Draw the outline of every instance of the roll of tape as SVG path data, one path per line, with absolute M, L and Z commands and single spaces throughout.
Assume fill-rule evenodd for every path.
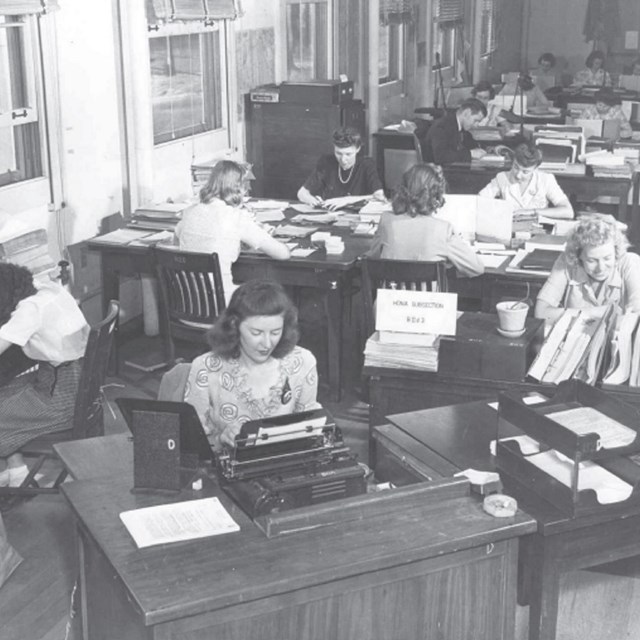
M 517 511 L 517 501 L 512 497 L 502 494 L 492 494 L 484 498 L 483 505 L 484 511 L 495 517 L 513 517 Z

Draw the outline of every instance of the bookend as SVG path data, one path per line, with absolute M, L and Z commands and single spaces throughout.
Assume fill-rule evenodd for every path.
M 179 492 L 184 485 L 185 474 L 181 467 L 180 424 L 180 419 L 178 415 L 151 411 L 133 411 L 131 429 L 133 436 L 134 458 L 134 486 L 131 492 Z
M 522 490 L 534 493 L 573 517 L 584 515 L 623 511 L 631 505 L 640 504 L 640 465 L 636 463 L 636 455 L 640 450 L 640 423 L 638 411 L 630 405 L 614 399 L 606 393 L 580 381 L 573 379 L 560 384 L 557 393 L 548 401 L 527 406 L 516 392 L 501 393 L 499 399 L 498 436 L 496 450 L 496 467 L 507 479 L 512 478 Z M 628 445 L 608 448 L 599 447 L 600 436 L 594 431 L 578 434 L 550 418 L 546 414 L 580 407 L 590 407 L 635 432 L 635 438 Z M 570 486 L 561 482 L 529 460 L 532 454 L 523 450 L 517 441 L 509 438 L 501 440 L 501 433 L 506 421 L 540 444 L 540 453 L 553 449 L 569 458 L 573 462 Z M 632 486 L 632 491 L 628 498 L 621 501 L 601 505 L 594 489 L 579 489 L 583 461 L 593 461 L 615 476 Z

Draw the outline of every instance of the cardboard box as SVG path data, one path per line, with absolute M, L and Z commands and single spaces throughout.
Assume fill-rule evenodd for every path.
M 498 319 L 495 314 L 465 312 L 458 320 L 456 336 L 442 336 L 440 342 L 438 375 L 457 375 L 468 378 L 474 378 L 519 381 L 525 381 L 528 369 L 543 341 L 544 321 L 527 317 L 524 334 L 518 338 L 506 338 L 497 333 Z

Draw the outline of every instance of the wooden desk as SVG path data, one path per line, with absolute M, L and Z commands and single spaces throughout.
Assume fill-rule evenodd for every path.
M 328 328 L 328 383 L 332 397 L 339 401 L 343 388 L 343 358 L 347 350 L 345 346 L 345 327 L 348 323 L 347 304 L 353 293 L 358 273 L 357 260 L 370 247 L 370 239 L 345 235 L 345 251 L 338 255 L 327 255 L 322 248 L 304 258 L 294 258 L 284 261 L 274 260 L 264 255 L 252 254 L 241 254 L 239 259 L 233 266 L 234 280 L 242 282 L 255 278 L 269 278 L 286 285 L 313 289 L 323 296 L 326 311 Z M 88 248 L 99 252 L 101 257 L 102 303 L 106 313 L 109 299 L 119 299 L 120 276 L 130 276 L 153 273 L 151 250 L 147 247 L 103 243 L 98 239 L 91 239 Z
M 512 640 L 514 634 L 517 555 L 517 537 L 535 531 L 535 521 L 522 511 L 507 521 L 486 515 L 477 500 L 467 494 L 468 484 L 460 481 L 449 483 L 449 500 L 420 502 L 418 506 L 337 523 L 319 529 L 268 539 L 223 495 L 219 496 L 242 530 L 238 533 L 138 550 L 118 517 L 120 511 L 167 502 L 166 498 L 131 493 L 131 444 L 124 435 L 108 441 L 91 439 L 55 447 L 74 477 L 91 477 L 92 461 L 103 455 L 114 464 L 111 478 L 98 477 L 64 484 L 63 491 L 71 505 L 78 523 L 84 638 L 104 640 L 225 638 L 231 640 L 309 640 L 313 639 L 360 640 L 414 640 L 418 638 L 473 638 L 477 640 Z M 198 497 L 183 495 L 173 500 Z
M 592 201 L 598 196 L 610 196 L 618 198 L 618 219 L 628 224 L 630 228 L 637 229 L 640 212 L 640 198 L 639 175 L 636 171 L 631 178 L 598 178 L 588 175 L 571 175 L 558 173 L 554 174 L 561 188 L 571 200 L 586 201 Z M 473 167 L 469 164 L 455 163 L 442 167 L 451 193 L 476 194 L 491 181 L 497 172 L 506 170 L 487 167 Z M 628 198 L 631 191 L 633 195 L 631 211 L 628 211 Z
M 560 579 L 563 573 L 633 556 L 640 554 L 640 507 L 631 508 L 623 514 L 580 517 L 571 519 L 555 507 L 514 483 L 507 486 L 507 492 L 517 498 L 520 507 L 535 518 L 538 524 L 536 533 L 521 539 L 519 581 L 519 603 L 530 605 L 529 624 L 529 640 L 554 640 L 556 633 Z M 487 406 L 485 402 L 473 402 L 429 410 L 389 416 L 391 425 L 383 427 L 380 432 L 381 438 L 402 439 L 402 450 L 426 464 L 434 477 L 451 475 L 451 469 L 467 469 L 494 470 L 493 459 L 489 451 L 489 443 L 497 434 L 497 412 Z M 399 456 L 386 451 L 379 443 L 376 464 L 385 456 Z

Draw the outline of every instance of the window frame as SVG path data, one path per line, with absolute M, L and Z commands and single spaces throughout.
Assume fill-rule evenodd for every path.
M 54 164 L 56 156 L 51 151 L 57 148 L 57 138 L 49 131 L 48 120 L 56 111 L 58 103 L 57 97 L 50 90 L 46 94 L 47 88 L 43 78 L 55 77 L 55 58 L 50 55 L 52 47 L 52 26 L 47 15 L 31 14 L 15 15 L 16 23 L 2 23 L 1 29 L 18 28 L 23 30 L 23 43 L 27 76 L 25 80 L 26 92 L 30 105 L 27 109 L 27 118 L 12 118 L 12 114 L 23 109 L 10 109 L 5 116 L 8 126 L 17 126 L 31 122 L 38 123 L 38 152 L 40 156 L 41 175 L 14 182 L 0 185 L 0 209 L 10 214 L 22 212 L 51 204 L 57 209 L 56 194 L 60 194 L 60 189 L 55 188 L 60 179 L 55 180 L 51 177 L 55 172 Z
M 406 43 L 407 31 L 403 23 L 390 23 L 385 25 L 380 24 L 379 29 L 385 28 L 390 30 L 390 36 L 392 29 L 395 34 L 391 39 L 393 40 L 391 49 L 388 52 L 388 63 L 390 68 L 395 67 L 387 76 L 378 76 L 378 86 L 392 85 L 394 83 L 403 83 L 405 75 L 406 53 Z
M 482 2 L 480 34 L 480 40 L 478 44 L 479 54 L 482 57 L 488 56 L 494 53 L 497 49 L 497 32 L 496 28 L 498 20 L 497 19 L 499 9 L 498 0 L 478 0 Z M 485 15 L 487 18 L 485 23 Z M 485 32 L 488 28 L 488 33 Z

